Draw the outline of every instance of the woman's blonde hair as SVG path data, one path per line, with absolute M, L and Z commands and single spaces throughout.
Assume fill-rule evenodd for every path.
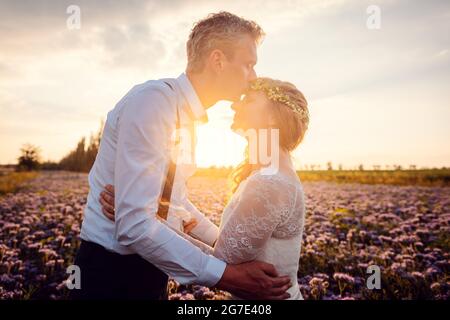
M 275 122 L 274 127 L 279 130 L 279 147 L 289 152 L 293 151 L 302 141 L 309 124 L 309 113 L 306 99 L 301 91 L 300 91 L 291 83 L 268 78 L 257 78 L 252 84 L 249 90 L 259 90 L 265 93 L 269 101 L 270 105 L 271 114 Z M 232 186 L 233 193 L 242 181 L 246 179 L 253 170 L 254 166 L 249 162 L 248 147 L 245 152 L 245 160 L 235 168 L 231 174 Z
M 228 59 L 233 59 L 234 45 L 237 39 L 243 35 L 249 35 L 258 43 L 263 39 L 264 33 L 262 29 L 256 22 L 247 20 L 230 13 L 222 11 L 218 13 L 208 15 L 205 19 L 198 21 L 193 27 L 186 45 L 188 62 L 187 69 L 188 72 L 201 72 L 204 67 L 205 58 L 213 49 L 219 49 L 226 55 Z

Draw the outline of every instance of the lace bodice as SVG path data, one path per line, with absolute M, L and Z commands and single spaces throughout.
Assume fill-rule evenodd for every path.
M 189 239 L 204 251 L 213 255 L 230 264 L 237 264 L 254 260 L 264 261 L 273 264 L 280 275 L 289 275 L 294 285 L 289 291 L 292 299 L 302 299 L 297 283 L 297 275 L 304 221 L 304 214 L 305 210 L 303 189 L 299 180 L 284 175 L 280 173 L 272 175 L 264 175 L 261 171 L 257 171 L 243 181 L 224 210 L 221 222 L 219 235 L 214 249 L 196 240 Z
M 301 185 L 292 179 L 279 174 L 273 175 L 263 175 L 258 171 L 242 183 L 223 213 L 218 240 L 214 251 L 216 256 L 229 263 L 236 264 L 256 259 L 264 249 L 269 239 L 289 239 L 301 234 L 303 227 L 303 203 Z

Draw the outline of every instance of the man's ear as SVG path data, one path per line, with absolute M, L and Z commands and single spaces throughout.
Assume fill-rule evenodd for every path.
M 210 63 L 210 64 L 215 73 L 219 73 L 223 70 L 224 66 L 224 59 L 226 58 L 224 54 L 221 50 L 217 49 L 212 50 L 209 57 Z

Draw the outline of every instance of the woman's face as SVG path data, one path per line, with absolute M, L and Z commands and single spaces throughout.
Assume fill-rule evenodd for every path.
M 273 121 L 271 115 L 270 102 L 262 91 L 249 91 L 243 99 L 232 104 L 232 108 L 235 112 L 235 114 L 231 128 L 234 132 L 241 130 L 246 131 L 249 129 L 266 129 L 272 126 Z

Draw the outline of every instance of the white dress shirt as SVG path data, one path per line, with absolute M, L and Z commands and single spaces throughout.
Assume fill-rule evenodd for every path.
M 212 246 L 218 235 L 218 227 L 208 219 L 186 198 L 186 180 L 195 170 L 195 121 L 207 119 L 205 110 L 187 76 L 183 73 L 176 79 L 151 80 L 133 87 L 108 114 L 96 160 L 89 174 L 89 192 L 80 235 L 82 239 L 99 244 L 108 250 L 124 255 L 136 253 L 182 284 L 195 283 L 213 287 L 222 277 L 226 264 L 213 256 L 206 254 L 157 219 L 156 214 L 174 145 L 174 135 L 178 107 L 182 131 L 190 133 L 193 142 L 189 148 L 178 151 L 177 168 L 171 202 L 178 212 L 184 212 L 184 221 L 192 217 L 197 218 L 198 224 L 190 234 L 202 241 Z M 99 201 L 100 194 L 106 184 L 113 184 L 115 188 L 115 224 L 103 215 Z M 171 207 L 168 216 L 168 223 L 174 225 L 179 217 Z M 171 84 L 171 89 L 165 82 Z

